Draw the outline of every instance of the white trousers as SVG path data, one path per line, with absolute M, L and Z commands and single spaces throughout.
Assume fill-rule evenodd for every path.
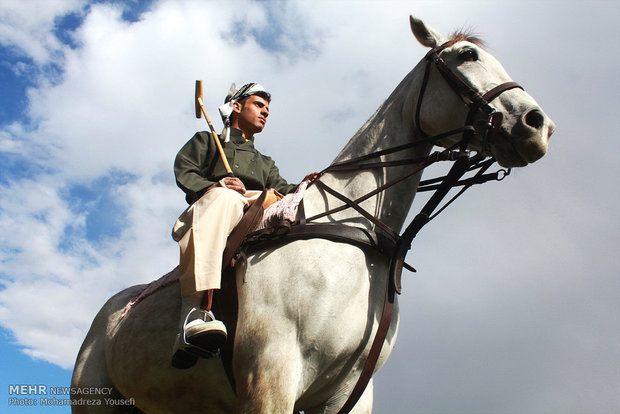
M 219 187 L 215 187 L 206 192 L 202 197 L 184 211 L 175 223 L 172 236 L 180 245 L 180 272 L 181 294 L 185 297 L 194 295 L 198 292 L 213 289 L 219 289 L 221 284 L 222 256 L 228 236 L 241 219 L 245 210 L 256 195 L 249 191 L 244 195 L 230 189 Z

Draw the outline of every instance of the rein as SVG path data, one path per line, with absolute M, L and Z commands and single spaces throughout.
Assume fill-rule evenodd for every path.
M 401 279 L 403 267 L 408 267 L 404 261 L 412 242 L 422 227 L 438 215 L 471 186 L 493 180 L 501 181 L 511 171 L 501 169 L 495 173 L 484 174 L 496 161 L 480 154 L 471 156 L 467 149 L 469 143 L 474 135 L 481 135 L 484 140 L 491 138 L 498 132 L 502 122 L 502 114 L 497 111 L 488 103 L 504 92 L 514 88 L 524 89 L 513 81 L 500 84 L 482 95 L 470 86 L 447 66 L 439 54 L 452 43 L 448 42 L 427 52 L 425 70 L 415 112 L 415 122 L 419 135 L 424 138 L 415 142 L 342 162 L 329 167 L 324 171 L 350 171 L 374 168 L 380 168 L 411 163 L 417 165 L 412 170 L 353 201 L 347 199 L 343 196 L 338 198 L 346 202 L 347 206 L 354 208 L 384 231 L 387 226 L 375 217 L 369 218 L 368 212 L 361 213 L 361 208 L 354 205 L 421 171 L 426 167 L 438 161 L 455 161 L 450 170 L 445 176 L 420 182 L 417 191 L 435 191 L 402 234 L 395 238 L 396 245 L 391 257 L 385 292 L 384 303 L 378 328 L 359 379 L 338 414 L 350 412 L 363 393 L 373 374 L 391 323 L 395 298 L 395 294 L 400 294 L 402 288 Z M 433 64 L 447 83 L 468 107 L 469 110 L 464 127 L 430 137 L 421 129 L 420 118 L 421 107 Z M 368 163 L 366 161 L 418 145 L 437 143 L 439 140 L 462 132 L 462 138 L 450 148 L 418 159 Z M 487 122 L 482 127 L 483 131 L 479 132 L 473 124 L 476 116 L 481 111 Z M 452 189 L 461 186 L 461 190 L 440 208 L 440 204 Z M 331 194 L 335 192 L 319 180 L 315 183 Z M 337 209 L 306 219 L 311 220 L 336 212 Z M 478 170 L 472 178 L 463 178 L 465 174 Z M 393 235 L 395 232 L 391 228 L 388 234 Z
M 396 242 L 399 238 L 398 233 L 358 206 L 363 201 L 406 179 L 438 161 L 454 161 L 470 158 L 470 154 L 466 149 L 472 137 L 480 134 L 483 138 L 483 142 L 497 133 L 502 123 L 502 114 L 497 111 L 488 103 L 505 91 L 516 88 L 523 89 L 518 83 L 511 81 L 496 86 L 482 95 L 452 71 L 440 56 L 440 52 L 453 43 L 447 42 L 430 50 L 425 57 L 426 65 L 415 112 L 415 124 L 419 134 L 423 138 L 410 143 L 347 160 L 331 165 L 322 171 L 321 175 L 326 172 L 356 171 L 413 164 L 415 168 L 365 195 L 355 200 L 348 199 L 319 180 L 315 182 L 317 186 L 345 203 L 341 206 L 305 219 L 307 223 L 351 207 L 388 234 Z M 465 126 L 432 136 L 430 136 L 422 130 L 420 120 L 421 108 L 433 64 L 451 88 L 469 108 Z M 425 157 L 389 161 L 371 162 L 367 161 L 418 146 L 437 143 L 442 139 L 462 133 L 462 139 L 451 147 L 441 152 L 435 152 Z M 502 180 L 511 170 L 501 170 L 494 174 L 486 175 L 479 174 L 471 179 L 454 183 L 453 187 L 463 185 L 464 189 L 457 194 L 448 204 L 462 194 L 469 186 L 492 180 Z M 440 177 L 430 181 L 422 181 L 417 191 L 439 190 L 440 185 L 428 185 L 432 182 L 440 182 L 447 177 Z M 480 112 L 487 117 L 486 122 L 479 124 L 480 133 L 474 125 L 475 115 Z M 471 169 L 476 169 L 478 164 L 483 159 L 475 155 L 470 162 Z M 495 161 L 490 158 L 485 165 L 486 171 Z M 445 210 L 446 205 L 438 213 Z
M 472 156 L 466 151 L 447 150 L 434 153 L 417 161 L 419 165 L 408 172 L 363 196 L 355 200 L 350 200 L 318 180 L 315 184 L 345 202 L 345 205 L 306 219 L 307 221 L 315 219 L 349 207 L 353 208 L 377 226 L 387 232 L 395 240 L 395 246 L 392 251 L 388 276 L 386 282 L 384 301 L 379 324 L 365 363 L 359 378 L 350 395 L 338 414 L 343 414 L 351 411 L 363 393 L 373 374 L 391 323 L 395 298 L 395 294 L 400 294 L 402 290 L 402 267 L 416 271 L 404 261 L 413 240 L 423 226 L 433 219 L 468 189 L 472 186 L 493 180 L 500 181 L 510 174 L 510 170 L 501 169 L 494 173 L 484 174 L 495 163 L 495 159 L 477 155 Z M 371 215 L 356 204 L 409 177 L 435 162 L 448 160 L 454 162 L 449 172 L 444 176 L 420 182 L 418 191 L 434 191 L 430 198 L 400 236 L 378 219 Z M 440 207 L 441 203 L 451 190 L 456 187 L 462 187 L 454 196 Z M 471 178 L 463 178 L 464 174 L 476 171 Z

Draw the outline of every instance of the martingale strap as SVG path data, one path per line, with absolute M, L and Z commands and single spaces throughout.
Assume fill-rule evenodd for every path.
M 440 186 L 407 228 L 398 242 L 390 263 L 389 277 L 387 277 L 384 301 L 380 322 L 364 366 L 357 382 L 347 400 L 338 413 L 343 414 L 351 411 L 363 393 L 373 374 L 391 323 L 395 298 L 398 289 L 397 284 L 401 277 L 405 257 L 413 240 L 421 228 L 432 219 L 434 211 L 449 192 L 459 180 L 471 167 L 471 161 L 467 159 L 461 159 L 456 161 Z
M 422 227 L 440 213 L 466 190 L 472 185 L 493 179 L 502 180 L 511 170 L 485 176 L 484 172 L 496 161 L 492 159 L 485 161 L 483 156 L 475 156 L 470 159 L 462 158 L 456 160 L 449 173 L 434 186 L 430 186 L 435 191 L 429 200 L 400 237 L 392 258 L 387 283 L 381 319 L 366 361 L 359 379 L 339 413 L 343 414 L 351 411 L 363 393 L 373 373 L 387 335 L 392 316 L 395 293 L 401 293 L 401 275 L 405 257 L 413 239 Z M 439 54 L 449 43 L 447 43 L 429 51 L 425 58 L 427 62 L 415 111 L 415 123 L 419 134 L 426 140 L 438 139 L 435 137 L 429 137 L 421 128 L 420 116 L 422 103 L 428 82 L 432 62 L 446 82 L 469 108 L 464 128 L 473 128 L 463 132 L 461 140 L 451 148 L 459 148 L 464 154 L 472 137 L 478 133 L 473 126 L 475 115 L 482 112 L 487 118 L 487 129 L 483 136 L 494 136 L 501 125 L 502 116 L 488 103 L 505 91 L 516 88 L 524 89 L 513 81 L 503 83 L 482 94 L 475 90 L 449 68 Z M 461 190 L 438 211 L 434 212 L 451 189 L 457 186 L 463 186 Z M 476 168 L 480 169 L 474 178 L 462 180 L 463 175 Z

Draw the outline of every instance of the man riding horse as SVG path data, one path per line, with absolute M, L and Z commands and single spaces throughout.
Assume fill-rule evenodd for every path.
M 206 317 L 199 305 L 202 292 L 220 287 L 221 248 L 204 241 L 203 219 L 217 226 L 234 214 L 224 205 L 225 213 L 205 214 L 202 199 L 228 194 L 243 211 L 244 197 L 230 188 L 238 181 L 226 179 L 208 133 L 198 133 L 178 157 L 178 180 L 192 204 L 174 229 L 182 250 L 181 265 L 151 284 L 128 287 L 110 298 L 95 317 L 77 358 L 71 384 L 74 389 L 106 388 L 112 390 L 114 398 L 133 398 L 139 411 L 151 413 L 290 413 L 300 409 L 308 413 L 372 413 L 372 373 L 381 368 L 395 345 L 399 319 L 396 276 L 404 266 L 405 255 L 417 230 L 453 201 L 441 202 L 454 186 L 462 186 L 457 195 L 472 185 L 499 178 L 499 173 L 485 173 L 495 160 L 505 168 L 528 165 L 545 155 L 555 125 L 531 96 L 516 85 L 498 61 L 480 46 L 477 40 L 460 32 L 448 39 L 412 15 L 410 23 L 413 34 L 431 52 L 411 70 L 324 171 L 320 179 L 303 194 L 306 227 L 337 229 L 337 238 L 312 236 L 247 250 L 245 274 L 224 282 L 237 283 L 237 310 L 234 352 L 223 352 L 224 360 L 202 359 L 189 371 L 179 371 L 166 363 L 178 332 L 177 321 L 197 327 L 182 331 L 183 348 L 202 341 L 203 327 L 216 318 Z M 255 178 L 259 171 L 272 171 L 270 159 L 256 153 L 256 162 L 269 162 L 269 169 L 252 168 L 254 146 L 244 140 L 263 130 L 270 103 L 254 93 L 242 104 L 241 95 L 252 92 L 252 86 L 229 101 L 231 139 L 224 148 L 247 195 L 251 189 L 279 185 L 266 174 L 259 181 Z M 405 225 L 425 166 L 454 161 L 449 173 L 440 179 L 425 179 L 423 189 L 436 188 L 409 225 Z M 130 407 L 104 407 L 107 401 L 99 395 L 83 394 L 72 396 L 72 412 L 82 414 L 131 412 Z M 199 282 L 207 266 L 215 269 L 213 284 Z M 365 238 L 341 240 L 344 227 Z M 180 317 L 180 286 L 176 282 L 180 274 L 184 301 Z M 204 224 L 209 239 L 214 235 L 211 224 Z M 203 253 L 217 261 L 217 266 L 204 261 Z M 194 162 L 184 159 L 184 152 L 194 153 Z M 220 345 L 224 335 L 216 334 Z
M 227 332 L 224 323 L 216 319 L 210 309 L 213 290 L 221 288 L 222 255 L 228 236 L 241 219 L 245 211 L 263 189 L 274 189 L 277 193 L 286 194 L 297 188 L 295 184 L 290 184 L 280 176 L 279 169 L 271 158 L 260 153 L 254 146 L 254 135 L 261 132 L 266 124 L 271 96 L 259 83 L 249 83 L 237 90 L 233 85 L 220 111 L 225 124 L 224 141 L 221 145 L 232 174 L 226 170 L 226 166 L 218 151 L 214 136 L 208 132 L 198 132 L 183 146 L 176 156 L 174 167 L 177 185 L 185 192 L 187 201 L 190 205 L 177 220 L 172 235 L 180 247 L 180 278 L 182 299 L 180 330 L 173 352 L 173 365 L 180 368 L 188 366 L 181 361 L 191 361 L 196 356 L 210 356 L 226 343 Z M 305 179 L 315 179 L 318 173 L 311 173 Z

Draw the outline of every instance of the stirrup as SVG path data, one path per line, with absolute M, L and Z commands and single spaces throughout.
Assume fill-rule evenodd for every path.
M 203 348 L 199 347 L 188 342 L 187 337 L 186 327 L 188 323 L 190 316 L 193 312 L 198 312 L 202 314 L 202 318 L 201 319 L 205 322 L 216 320 L 214 314 L 209 310 L 205 310 L 201 308 L 193 307 L 188 313 L 183 324 L 182 330 L 182 334 L 180 337 L 180 349 L 193 355 L 202 358 L 209 358 L 216 357 L 220 355 L 220 349 L 211 350 L 207 350 Z

